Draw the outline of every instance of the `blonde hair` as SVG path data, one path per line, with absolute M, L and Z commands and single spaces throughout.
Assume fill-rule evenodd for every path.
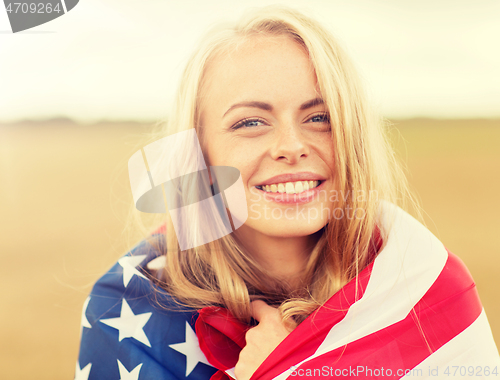
M 294 10 L 281 7 L 266 7 L 243 19 L 235 25 L 216 29 L 204 40 L 189 61 L 182 77 L 179 91 L 167 124 L 161 131 L 163 136 L 195 128 L 203 148 L 204 142 L 203 127 L 200 123 L 200 102 L 204 76 L 208 65 L 215 57 L 228 52 L 230 48 L 255 35 L 288 36 L 304 47 L 315 70 L 322 98 L 328 110 L 331 125 L 335 166 L 335 187 L 340 194 L 349 195 L 335 200 L 334 208 L 344 210 L 365 210 L 365 217 L 332 219 L 322 230 L 321 236 L 310 254 L 300 289 L 293 289 L 287 284 L 272 277 L 231 234 L 210 243 L 181 252 L 172 223 L 167 212 L 166 231 L 166 261 L 161 284 L 180 304 L 197 309 L 211 305 L 224 306 L 241 321 L 250 322 L 250 301 L 259 298 L 279 307 L 284 321 L 300 323 L 344 285 L 359 274 L 373 258 L 369 254 L 375 230 L 378 225 L 383 241 L 387 237 L 388 229 L 378 223 L 377 211 L 382 198 L 404 208 L 406 200 L 414 202 L 403 173 L 388 142 L 383 119 L 370 108 L 359 77 L 350 59 L 332 35 L 315 21 Z

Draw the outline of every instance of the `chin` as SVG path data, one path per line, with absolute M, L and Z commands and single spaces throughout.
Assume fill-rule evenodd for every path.
M 247 224 L 250 227 L 266 235 L 276 237 L 296 237 L 312 235 L 322 229 L 326 225 L 328 221 L 319 219 L 306 221 L 296 219 L 292 220 L 284 218 L 279 219 L 263 220 L 255 220 Z

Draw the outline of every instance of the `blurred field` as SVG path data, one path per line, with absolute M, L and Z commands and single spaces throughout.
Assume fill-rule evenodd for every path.
M 81 307 L 94 281 L 126 251 L 127 241 L 122 231 L 131 200 L 126 164 L 140 137 L 148 132 L 149 126 L 130 123 L 79 126 L 64 119 L 48 123 L 28 123 L 0 126 L 0 257 L 3 263 L 0 267 L 1 304 L 0 315 L 0 379 L 18 379 L 59 380 L 72 378 L 79 345 Z M 481 120 L 443 121 L 415 119 L 404 121 L 395 121 L 393 135 L 399 154 L 407 165 L 411 184 L 418 194 L 426 214 L 427 225 L 450 250 L 463 259 L 474 277 L 496 339 L 500 344 L 500 304 L 497 300 L 500 283 L 500 176 L 500 120 L 493 121 Z

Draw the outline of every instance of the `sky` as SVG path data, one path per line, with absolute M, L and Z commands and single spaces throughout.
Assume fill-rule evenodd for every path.
M 26 119 L 43 119 L 57 117 L 69 117 L 83 123 L 91 123 L 102 119 L 119 120 L 155 121 L 168 117 L 168 111 L 178 85 L 178 79 L 189 56 L 202 36 L 217 22 L 234 21 L 251 8 L 278 3 L 283 3 L 302 11 L 318 20 L 334 34 L 353 59 L 365 83 L 367 91 L 383 115 L 390 118 L 425 117 L 450 118 L 500 118 L 500 0 L 424 0 L 412 1 L 390 0 L 297 0 L 276 1 L 196 0 L 81 0 L 69 13 L 52 21 L 22 32 L 12 33 L 3 2 L 0 6 L 0 123 Z

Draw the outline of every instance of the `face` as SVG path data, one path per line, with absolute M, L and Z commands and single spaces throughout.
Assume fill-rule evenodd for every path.
M 333 146 L 327 110 L 321 99 L 315 74 L 307 54 L 301 46 L 287 36 L 255 36 L 246 40 L 235 50 L 215 58 L 210 64 L 206 73 L 201 110 L 201 125 L 205 134 L 204 149 L 209 166 L 233 166 L 240 170 L 246 193 L 249 217 L 240 229 L 277 237 L 294 237 L 310 235 L 320 230 L 327 223 L 332 211 L 331 193 L 334 189 L 334 171 Z

